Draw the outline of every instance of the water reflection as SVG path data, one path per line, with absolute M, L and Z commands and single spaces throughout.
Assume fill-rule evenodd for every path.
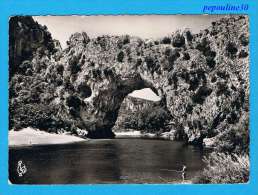
M 202 157 L 203 153 L 198 149 L 189 146 L 185 146 L 180 142 L 176 142 L 160 140 L 130 139 L 115 139 L 111 140 L 94 140 L 82 143 L 31 147 L 9 150 L 9 168 L 10 180 L 14 183 L 49 184 L 69 184 L 104 183 L 154 183 L 181 182 L 181 174 L 175 171 L 166 171 L 169 170 L 181 170 L 183 163 L 188 167 L 187 176 L 189 178 L 196 176 L 203 167 Z M 18 177 L 16 170 L 17 162 L 22 159 L 28 170 L 24 177 Z

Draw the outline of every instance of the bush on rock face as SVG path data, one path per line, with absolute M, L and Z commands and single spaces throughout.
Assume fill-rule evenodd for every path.
M 248 117 L 246 113 L 243 113 L 242 116 L 237 123 L 233 127 L 218 135 L 215 143 L 217 147 L 216 151 L 220 152 L 237 153 L 244 153 L 248 154 L 249 152 L 249 140 L 250 142 L 249 133 L 249 128 Z
M 164 51 L 165 56 L 164 60 L 162 62 L 161 66 L 162 66 L 164 70 L 171 71 L 173 68 L 175 62 L 180 56 L 180 54 L 176 49 L 166 48 L 165 53 Z
M 242 34 L 239 39 L 240 39 L 240 41 L 243 46 L 247 46 L 249 44 L 249 40 L 247 36 L 243 34 Z
M 152 56 L 147 56 L 145 59 L 146 64 L 148 68 L 148 69 L 152 69 L 153 68 L 155 64 L 154 59 Z
M 68 71 L 72 72 L 70 73 L 73 74 L 77 74 L 80 70 L 81 72 L 81 68 L 79 64 L 79 58 L 77 56 L 73 56 L 69 59 L 68 66 Z
M 169 60 L 170 65 L 172 66 L 173 65 L 175 60 L 180 57 L 180 53 L 176 50 L 172 50 L 168 58 Z
M 81 44 L 87 45 L 90 40 L 89 35 L 88 37 L 87 33 L 84 32 L 80 33 L 77 32 L 75 33 L 74 34 L 70 36 L 69 41 L 66 42 L 69 47 L 72 47 L 76 45 Z
M 172 45 L 175 47 L 181 47 L 185 45 L 185 40 L 184 36 L 179 33 L 177 33 L 173 38 Z
M 248 54 L 245 50 L 242 50 L 240 51 L 238 56 L 240 57 L 238 58 L 245 58 L 249 55 Z
M 226 82 L 218 82 L 217 84 L 217 88 L 216 95 L 219 96 L 223 95 L 227 96 L 230 95 L 230 90 L 229 92 L 228 86 Z
M 162 44 L 171 44 L 171 38 L 169 37 L 164 37 L 161 41 Z
M 201 50 L 199 51 L 205 52 L 207 50 L 211 50 L 209 48 L 209 44 L 210 44 L 207 38 L 204 38 L 200 41 L 202 42 L 200 42 L 196 45 L 196 49 Z
M 232 42 L 229 42 L 226 47 L 226 51 L 229 53 L 227 54 L 231 56 L 236 54 L 238 50 L 236 44 Z
M 61 64 L 57 64 L 55 68 L 58 74 L 63 75 L 64 70 L 64 66 Z
M 169 85 L 173 85 L 175 90 L 176 88 L 177 90 L 178 85 L 178 81 L 177 74 L 176 73 L 171 71 L 170 73 L 169 71 L 168 80 Z
M 117 55 L 117 61 L 119 62 L 123 62 L 124 56 L 125 56 L 123 51 L 120 51 Z
M 191 32 L 192 31 L 187 30 L 185 33 L 187 41 L 191 42 L 193 40 L 193 36 Z
M 28 71 L 28 69 L 32 69 L 32 65 L 30 61 L 26 60 L 24 61 L 23 61 L 21 65 L 19 67 L 19 72 L 22 74 L 26 74 L 26 71 Z
M 213 57 L 208 56 L 207 58 L 206 56 L 206 62 L 208 66 L 208 67 L 213 68 L 215 67 L 216 63 L 216 62 Z
M 205 86 L 201 86 L 195 94 L 193 95 L 192 100 L 195 103 L 201 104 L 205 101 L 206 97 L 210 95 L 212 91 L 213 90 Z
M 149 71 L 150 69 L 151 73 L 154 73 L 156 71 L 158 72 L 160 68 L 160 65 L 158 61 L 155 57 L 151 56 L 146 56 L 144 60 Z
M 123 40 L 123 43 L 124 45 L 130 43 L 130 36 L 128 35 L 126 35 Z
M 25 104 L 21 106 L 14 106 L 16 107 L 11 106 L 9 109 L 10 115 L 12 115 L 12 117 L 10 121 L 10 129 L 12 128 L 16 130 L 18 130 L 27 127 L 32 127 L 47 130 L 50 128 L 54 120 L 53 117 L 55 115 L 55 111 L 53 107 L 40 104 Z
M 122 124 L 122 128 L 140 130 L 144 132 L 155 133 L 156 133 L 160 130 L 165 130 L 165 126 L 168 121 L 169 121 L 170 117 L 169 113 L 164 109 L 159 107 L 155 107 L 151 109 L 149 108 L 148 108 L 141 110 L 137 112 L 132 115 L 127 115 L 123 120 L 121 123 Z
M 190 60 L 190 56 L 189 53 L 185 52 L 182 54 L 184 55 L 183 59 L 186 60 Z

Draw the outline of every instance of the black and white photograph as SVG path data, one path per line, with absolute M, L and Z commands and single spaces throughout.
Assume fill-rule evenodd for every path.
M 9 130 L 8 135 L 9 157 L 9 184 L 15 184 L 228 184 L 249 183 L 249 165 L 249 93 L 249 15 L 205 15 L 75 15 L 55 16 L 49 15 L 35 16 L 17 15 L 9 18 Z

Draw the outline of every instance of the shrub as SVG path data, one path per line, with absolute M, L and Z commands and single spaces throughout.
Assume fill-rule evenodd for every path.
M 217 81 L 217 77 L 215 76 L 214 75 L 211 79 L 211 82 L 214 83 Z
M 155 40 L 154 43 L 155 45 L 159 45 L 161 43 L 157 40 Z
M 241 50 L 239 53 L 239 58 L 244 58 L 248 56 L 248 54 L 245 50 Z
M 186 37 L 187 41 L 192 41 L 193 37 L 192 32 L 191 34 L 191 30 L 190 32 L 189 30 L 185 32 Z
M 191 114 L 192 114 L 193 109 L 194 105 L 192 104 L 188 104 L 186 107 L 186 113 Z
M 197 182 L 200 183 L 244 183 L 248 182 L 249 178 L 249 156 L 247 155 L 228 154 L 222 153 L 212 152 L 209 157 L 204 157 L 204 162 L 206 163 L 206 167 L 199 178 Z
M 121 51 L 117 54 L 117 61 L 119 62 L 123 62 L 124 57 L 124 53 L 125 52 Z
M 164 109 L 159 107 L 149 108 L 151 107 L 140 110 L 133 114 L 127 115 L 123 118 L 122 122 L 120 122 L 123 128 L 140 130 L 144 132 L 149 132 L 154 133 L 159 131 L 160 130 L 164 130 L 166 124 L 170 118 L 169 112 Z
M 205 52 L 206 50 L 210 50 L 209 44 L 211 43 L 206 39 L 208 38 L 203 38 L 200 43 L 199 42 L 196 46 L 196 50 L 197 49 L 200 51 Z
M 102 49 L 106 50 L 107 48 L 107 44 L 108 46 L 107 40 L 105 36 L 100 36 L 102 37 L 97 37 L 97 41 L 99 45 L 100 45 Z
M 56 67 L 55 67 L 58 74 L 63 75 L 64 67 L 62 64 L 57 64 Z
M 145 61 L 147 65 L 147 66 L 149 69 L 153 67 L 154 65 L 154 61 L 153 57 L 149 56 L 147 56 L 145 57 Z
M 190 74 L 189 84 L 189 88 L 188 89 L 192 91 L 195 91 L 198 87 L 200 83 L 200 81 L 196 75 L 194 74 Z
M 207 57 L 215 58 L 216 56 L 216 52 L 215 51 L 207 50 L 202 53 Z
M 175 37 L 173 37 L 172 45 L 175 47 L 183 47 L 181 46 L 185 45 L 185 40 L 184 36 L 179 33 L 177 33 Z
M 180 53 L 176 50 L 167 49 L 165 52 L 165 54 L 167 57 L 168 63 L 164 63 L 163 65 L 163 69 L 166 70 L 170 71 L 171 70 L 173 69 L 174 63 L 180 56 Z
M 24 104 L 19 106 L 17 105 L 10 105 L 9 112 L 11 117 L 9 123 L 10 121 L 10 129 L 13 128 L 17 130 L 22 129 L 20 128 L 31 127 L 38 128 L 43 130 L 47 130 L 51 125 L 53 123 L 53 119 L 52 115 L 54 115 L 55 111 L 53 107 L 48 106 L 41 104 Z
M 196 94 L 193 95 L 192 100 L 195 103 L 201 104 L 205 101 L 206 97 L 210 95 L 212 93 L 212 89 L 209 88 L 205 86 L 201 86 L 196 93 Z
M 123 119 L 122 126 L 127 129 L 138 129 L 137 123 L 137 119 L 138 118 L 134 117 L 134 115 L 128 115 L 124 118 Z
M 217 136 L 215 143 L 217 147 L 216 146 L 216 151 L 220 152 L 239 153 L 243 154 L 244 153 L 248 153 L 249 151 L 249 130 L 248 117 L 247 113 L 242 113 L 242 117 L 240 118 L 238 123 L 228 130 L 225 131 Z
M 189 53 L 185 52 L 183 54 L 183 59 L 186 60 L 190 60 L 190 56 Z
M 130 43 L 130 36 L 129 35 L 125 35 L 125 37 L 123 39 L 123 43 L 124 45 Z
M 79 58 L 75 56 L 73 56 L 69 59 L 68 66 L 68 71 L 71 71 L 72 74 L 75 74 L 79 72 L 80 70 L 81 72 L 81 68 L 79 64 Z
M 239 39 L 240 39 L 240 41 L 243 46 L 247 46 L 249 44 L 249 40 L 248 37 L 243 34 L 242 34 Z
M 174 84 L 172 85 L 174 85 L 174 89 L 177 89 L 178 85 L 178 81 L 177 74 L 172 72 L 169 72 L 168 79 L 169 86 L 170 85 Z
M 229 42 L 226 47 L 226 51 L 227 51 L 229 55 L 233 55 L 237 53 L 238 50 L 236 44 L 232 42 Z
M 179 74 L 180 77 L 186 81 L 184 82 L 187 82 L 188 84 L 190 77 L 190 75 L 188 71 L 184 68 L 183 68 L 181 72 Z
M 229 78 L 229 75 L 224 71 L 219 71 L 215 74 L 218 74 L 216 75 L 223 79 L 225 79 Z
M 167 47 L 164 52 L 165 56 L 170 56 L 170 55 L 172 51 L 172 49 Z
M 140 58 L 138 58 L 136 62 L 136 67 L 141 66 L 142 62 L 142 59 Z
M 171 38 L 169 37 L 164 37 L 161 42 L 163 44 L 171 44 Z
M 143 111 L 144 112 L 142 115 L 144 120 L 144 124 L 141 128 L 141 126 L 137 127 L 140 129 L 147 130 L 155 130 L 151 132 L 155 132 L 156 130 L 163 129 L 165 128 L 165 124 L 168 120 L 169 119 L 169 115 L 167 111 L 162 108 L 155 108 L 151 110 L 147 109 Z
M 228 85 L 224 82 L 218 82 L 217 84 L 217 88 L 216 95 L 219 96 L 223 95 L 223 94 L 227 96 L 230 95 L 230 90 L 229 92 Z
M 26 60 L 25 61 L 24 60 L 20 66 L 19 64 L 19 71 L 21 74 L 25 74 L 28 69 L 32 69 L 32 65 L 30 61 Z
M 120 39 L 118 39 L 117 42 L 117 47 L 120 49 L 122 49 L 123 45 L 123 41 Z
M 85 45 L 89 43 L 90 41 L 90 39 L 86 32 L 82 32 L 82 34 L 81 34 L 83 38 L 83 42 Z
M 93 78 L 96 79 L 101 79 L 101 70 L 99 69 L 92 69 L 91 72 Z

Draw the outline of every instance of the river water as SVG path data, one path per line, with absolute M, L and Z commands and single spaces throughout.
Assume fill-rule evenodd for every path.
M 198 148 L 191 146 L 187 146 L 180 142 L 163 140 L 145 139 L 111 139 L 93 140 L 69 144 L 25 147 L 9 149 L 9 178 L 12 183 L 21 184 L 80 184 L 113 183 L 182 183 L 182 174 L 176 171 L 181 170 L 183 165 L 187 165 L 186 180 L 190 180 L 199 175 L 204 166 L 202 159 L 206 152 Z M 23 176 L 19 176 L 17 170 L 17 163 L 21 160 L 28 170 Z

